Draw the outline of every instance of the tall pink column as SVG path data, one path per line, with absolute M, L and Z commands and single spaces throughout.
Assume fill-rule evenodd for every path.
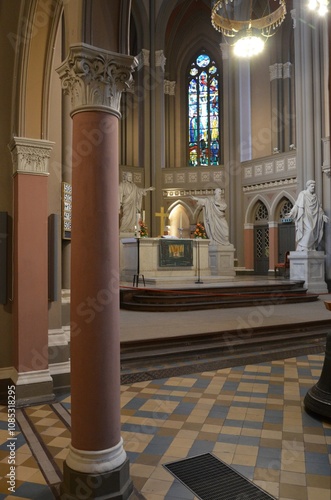
M 48 163 L 53 143 L 42 140 L 14 137 L 9 145 L 13 162 L 14 209 L 13 228 L 13 284 L 12 293 L 14 324 L 14 340 L 13 344 L 14 366 L 13 380 L 16 385 L 16 400 L 18 405 L 28 402 L 40 402 L 53 398 L 53 383 L 48 364 L 48 242 L 47 238 L 48 206 Z
M 64 467 L 64 481 L 62 487 L 65 498 L 122 499 L 128 498 L 132 491 L 128 460 L 124 450 L 120 430 L 120 353 L 119 322 L 119 274 L 118 175 L 118 123 L 121 92 L 130 80 L 135 61 L 133 57 L 112 53 L 83 44 L 71 46 L 67 59 L 58 70 L 64 88 L 72 97 L 73 137 L 72 196 L 71 299 L 71 391 L 72 441 Z

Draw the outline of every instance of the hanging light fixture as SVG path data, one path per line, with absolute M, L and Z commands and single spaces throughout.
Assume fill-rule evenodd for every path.
M 242 3 L 241 7 L 236 0 L 213 0 L 211 19 L 212 24 L 215 29 L 222 33 L 226 41 L 234 47 L 234 52 L 238 57 L 249 58 L 262 52 L 266 40 L 275 33 L 276 30 L 285 19 L 286 11 L 286 5 L 285 0 L 277 0 L 279 3 L 279 7 L 273 10 L 270 5 L 271 0 L 262 2 L 263 7 L 260 6 L 261 2 L 256 2 L 253 6 L 253 0 L 250 0 L 249 9 L 245 11 Z
M 321 16 L 323 16 L 327 14 L 328 12 L 328 7 L 329 1 L 327 0 L 309 0 L 308 3 L 308 8 L 312 11 L 316 12 Z

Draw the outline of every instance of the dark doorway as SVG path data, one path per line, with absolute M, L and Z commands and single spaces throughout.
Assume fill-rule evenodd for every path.
M 268 225 L 259 225 L 254 227 L 254 245 L 255 253 L 254 264 L 254 268 L 255 274 L 262 275 L 267 275 L 269 268 L 269 229 Z
M 284 262 L 285 258 L 286 251 L 294 251 L 296 246 L 295 241 L 295 225 L 292 223 L 284 223 L 278 225 L 278 262 Z

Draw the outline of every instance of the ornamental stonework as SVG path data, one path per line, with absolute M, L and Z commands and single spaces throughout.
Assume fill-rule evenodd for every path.
M 132 73 L 137 64 L 136 58 L 127 55 L 110 52 L 85 44 L 78 44 L 70 47 L 68 56 L 64 62 L 57 70 L 61 79 L 63 91 L 70 96 L 72 107 L 72 114 L 82 111 L 91 110 L 100 110 L 120 116 L 120 101 L 122 92 L 131 85 L 132 77 Z
M 176 82 L 174 81 L 165 80 L 164 83 L 164 92 L 165 94 L 174 96 L 175 94 L 175 92 Z
M 164 55 L 164 54 L 163 50 L 158 50 L 156 51 L 155 52 L 155 66 L 158 67 L 160 67 L 164 72 L 166 62 L 166 58 Z
M 141 51 L 136 57 L 138 64 L 137 69 L 139 70 L 145 66 L 145 67 L 149 67 L 150 65 L 150 51 L 146 49 L 142 49 Z
M 13 165 L 13 174 L 22 173 L 40 175 L 48 175 L 49 172 L 48 168 L 51 151 L 54 143 L 49 141 L 38 140 L 25 138 L 14 137 L 8 146 L 11 152 Z
M 283 76 L 283 64 L 281 63 L 275 63 L 274 65 L 270 65 L 269 67 L 270 81 L 272 81 L 276 79 L 281 79 Z

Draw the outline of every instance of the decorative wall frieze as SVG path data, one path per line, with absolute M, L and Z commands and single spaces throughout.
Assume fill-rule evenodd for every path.
M 174 96 L 175 94 L 176 82 L 174 81 L 165 80 L 164 83 L 164 92 L 165 94 Z
M 285 160 L 283 159 L 279 160 L 278 160 L 275 162 L 276 170 L 277 173 L 282 172 L 286 171 L 285 170 Z
M 243 186 L 243 192 L 249 192 L 254 191 L 263 190 L 282 187 L 291 186 L 297 183 L 297 179 L 296 177 L 294 178 L 277 180 L 263 183 L 245 186 Z
M 296 177 L 297 168 L 296 163 L 296 156 L 288 152 L 267 157 L 262 160 L 251 160 L 243 164 L 242 175 L 242 181 L 243 185 L 259 185 L 264 182 L 269 182 L 275 180 L 281 180 L 285 178 L 292 178 Z
M 164 55 L 164 54 L 163 50 L 159 50 L 155 51 L 155 66 L 158 67 L 162 67 L 160 68 L 164 71 L 165 68 L 166 58 Z
M 13 174 L 20 173 L 39 175 L 47 175 L 49 174 L 48 170 L 49 160 L 54 143 L 49 141 L 32 139 L 26 138 L 14 137 L 11 141 L 8 146 L 11 153 L 13 165 Z
M 185 189 L 176 188 L 172 189 L 163 189 L 163 198 L 187 197 L 191 196 L 191 195 L 195 196 L 199 196 L 213 195 L 214 193 L 214 189 Z
M 171 186 L 171 189 L 177 189 L 178 185 L 183 183 L 188 184 L 194 184 L 199 183 L 199 186 L 203 188 L 207 184 L 214 189 L 223 185 L 225 181 L 225 172 L 223 168 L 212 168 L 208 169 L 207 167 L 197 168 L 192 169 L 185 167 L 183 168 L 166 168 L 162 173 L 162 181 L 164 186 Z
M 64 62 L 57 70 L 61 80 L 63 91 L 71 97 L 72 110 L 71 115 L 80 112 L 89 110 L 101 110 L 115 115 L 120 117 L 120 100 L 122 91 L 127 88 L 132 79 L 132 73 L 137 64 L 136 58 L 128 55 L 115 53 L 81 43 L 70 47 L 68 56 Z

